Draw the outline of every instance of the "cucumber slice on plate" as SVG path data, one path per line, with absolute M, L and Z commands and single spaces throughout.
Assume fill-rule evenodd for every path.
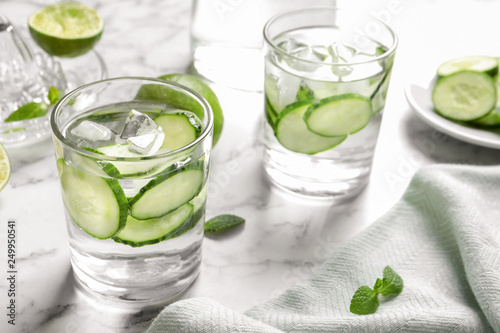
M 85 172 L 67 164 L 63 159 L 59 159 L 57 162 L 61 180 L 63 200 L 68 213 L 74 222 L 84 231 L 91 236 L 100 239 L 105 239 L 110 238 L 117 234 L 125 225 L 127 219 L 128 207 L 128 202 L 123 190 L 116 179 L 104 178 Z
M 370 121 L 372 114 L 372 106 L 370 100 L 363 96 L 355 94 L 343 94 L 329 97 L 321 100 L 321 101 L 308 109 L 304 116 L 305 121 L 309 130 L 319 135 L 327 137 L 336 137 L 356 133 L 365 127 Z
M 194 163 L 153 179 L 144 186 L 135 197 L 130 200 L 130 215 L 136 219 L 140 220 L 144 220 L 161 217 L 176 209 L 194 198 L 200 191 L 203 185 L 204 177 L 203 163 L 199 162 Z
M 437 75 L 440 77 L 444 77 L 456 73 L 460 71 L 467 70 L 475 71 L 484 73 L 492 77 L 498 74 L 498 62 L 496 58 L 487 56 L 465 56 L 458 58 L 452 59 L 440 65 L 437 70 Z
M 497 94 L 495 83 L 491 77 L 481 72 L 469 71 L 462 71 L 438 79 L 434 86 L 432 93 L 432 101 L 436 112 L 444 117 L 457 121 L 469 121 L 478 119 L 486 115 L 495 107 Z
M 127 223 L 124 229 L 117 234 L 113 239 L 117 242 L 136 247 L 147 245 L 155 244 L 167 239 L 175 237 L 176 233 L 176 229 L 180 228 L 192 215 L 194 210 L 193 205 L 186 203 L 172 212 L 162 217 L 145 220 L 138 220 L 128 215 Z
M 314 133 L 309 130 L 304 120 L 304 115 L 308 109 L 308 108 L 313 106 L 312 101 L 301 101 L 288 105 L 279 115 L 276 130 L 276 136 L 279 142 L 287 149 L 299 153 L 309 154 L 311 155 L 333 148 L 345 140 L 346 136 L 332 137 L 325 137 Z
M 499 109 L 495 108 L 486 115 L 478 119 L 471 121 L 470 123 L 476 126 L 483 127 L 500 127 L 500 118 Z
M 201 132 L 201 128 L 198 124 L 196 128 L 187 115 L 183 113 L 179 113 L 177 114 L 164 114 L 155 118 L 154 121 L 157 125 L 161 127 L 165 136 L 162 146 L 160 148 L 159 153 L 166 152 L 178 149 L 194 141 L 198 137 Z

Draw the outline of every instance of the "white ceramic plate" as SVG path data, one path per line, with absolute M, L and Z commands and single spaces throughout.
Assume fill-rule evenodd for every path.
M 433 111 L 433 106 L 431 98 L 433 82 L 430 82 L 429 86 L 426 88 L 411 83 L 405 90 L 406 97 L 409 103 L 413 108 L 421 119 L 430 126 L 452 137 L 462 141 L 489 148 L 500 149 L 500 129 L 495 129 L 487 130 L 470 127 L 453 122 L 440 116 Z

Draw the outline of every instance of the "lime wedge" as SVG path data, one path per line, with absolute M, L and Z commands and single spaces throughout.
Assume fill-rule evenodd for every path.
M 9 179 L 11 174 L 10 163 L 7 153 L 4 147 L 0 144 L 0 190 L 2 190 L 7 183 Z
M 100 16 L 92 9 L 82 4 L 73 2 L 63 2 L 53 5 L 47 6 L 40 9 L 29 17 L 28 24 L 31 35 L 37 44 L 50 55 L 62 57 L 75 57 L 86 53 L 92 49 L 99 40 L 102 34 L 103 28 L 103 22 Z

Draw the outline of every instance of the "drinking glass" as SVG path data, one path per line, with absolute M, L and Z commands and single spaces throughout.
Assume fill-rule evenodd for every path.
M 397 43 L 397 36 L 384 22 L 356 11 L 331 7 L 315 7 L 304 10 L 286 12 L 273 17 L 265 24 L 264 33 L 266 44 L 264 93 L 265 97 L 265 115 L 263 123 L 264 167 L 271 182 L 286 190 L 307 196 L 343 200 L 358 194 L 368 182 L 386 99 Z
M 87 291 L 110 300 L 151 303 L 168 301 L 187 289 L 197 277 L 200 265 L 210 152 L 212 144 L 213 116 L 210 106 L 200 95 L 176 83 L 149 78 L 127 77 L 104 80 L 85 85 L 70 92 L 55 107 L 50 118 L 65 210 L 72 266 L 76 280 Z

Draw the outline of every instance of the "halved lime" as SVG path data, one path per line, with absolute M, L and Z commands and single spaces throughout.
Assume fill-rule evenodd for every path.
M 54 5 L 47 6 L 40 9 L 29 17 L 28 24 L 31 35 L 37 44 L 50 55 L 62 57 L 75 57 L 86 53 L 92 49 L 99 40 L 102 34 L 103 28 L 103 21 L 96 11 L 82 4 L 73 2 L 62 2 Z
M 10 163 L 7 153 L 4 147 L 0 144 L 0 191 L 4 188 L 7 183 L 9 179 L 11 174 Z

